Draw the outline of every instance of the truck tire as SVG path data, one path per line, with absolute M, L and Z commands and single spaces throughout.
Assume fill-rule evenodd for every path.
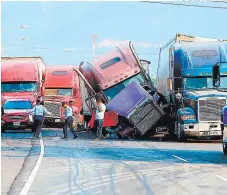
M 223 143 L 223 149 L 224 155 L 227 155 L 227 143 Z
M 6 130 L 5 127 L 1 127 L 1 132 L 4 133 L 5 133 Z
M 34 127 L 31 128 L 33 134 L 34 132 L 35 134 L 35 130 L 36 131 Z
M 179 122 L 175 122 L 175 131 L 177 134 L 177 139 L 179 142 L 183 142 L 187 140 L 186 139 L 184 131 L 181 129 L 180 124 Z

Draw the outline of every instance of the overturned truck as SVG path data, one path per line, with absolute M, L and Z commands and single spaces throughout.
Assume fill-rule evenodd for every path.
M 142 136 L 148 131 L 152 129 L 163 116 L 163 112 L 155 102 L 154 104 L 153 98 L 147 91 L 153 89 L 153 84 L 150 78 L 146 73 L 133 47 L 133 44 L 130 42 L 128 47 L 119 47 L 114 51 L 108 54 L 101 56 L 90 63 L 86 62 L 87 63 L 81 62 L 79 70 L 92 89 L 89 97 L 86 101 L 92 115 L 91 119 L 88 125 L 91 129 L 94 128 L 95 112 L 96 107 L 94 97 L 98 95 L 102 97 L 103 101 L 107 106 L 107 110 L 105 114 L 104 123 L 104 127 L 110 127 L 115 128 L 122 125 L 125 126 L 130 126 L 134 129 L 136 133 Z

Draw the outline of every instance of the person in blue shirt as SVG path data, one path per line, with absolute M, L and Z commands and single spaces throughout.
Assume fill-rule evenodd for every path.
M 67 137 L 67 130 L 68 126 L 69 128 L 72 133 L 74 137 L 73 139 L 76 139 L 78 137 L 76 131 L 74 130 L 73 123 L 73 114 L 74 116 L 73 109 L 73 101 L 70 101 L 69 103 L 69 107 L 66 102 L 63 103 L 63 107 L 65 108 L 64 116 L 65 120 L 65 123 L 63 128 L 63 132 L 64 136 L 63 139 L 67 139 L 68 135 Z
M 53 115 L 49 112 L 48 112 L 46 108 L 42 105 L 41 106 L 41 102 L 42 101 L 38 100 L 37 99 L 36 104 L 32 109 L 31 112 L 34 116 L 34 127 L 33 127 L 35 131 L 34 136 L 37 138 L 39 138 L 40 133 L 42 129 L 42 126 L 45 115 Z

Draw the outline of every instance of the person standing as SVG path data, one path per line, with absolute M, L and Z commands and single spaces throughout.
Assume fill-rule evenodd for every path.
M 97 105 L 96 112 L 96 116 L 95 123 L 97 127 L 97 138 L 96 138 L 97 140 L 102 138 L 103 136 L 102 137 L 102 132 L 104 117 L 105 112 L 106 108 L 105 104 L 103 104 L 101 98 L 99 97 L 96 98 Z
M 74 131 L 73 122 L 73 114 L 74 116 L 73 107 L 73 101 L 69 101 L 69 107 L 66 102 L 63 103 L 63 107 L 65 108 L 64 116 L 65 120 L 65 123 L 63 128 L 63 132 L 64 136 L 63 139 L 67 139 L 68 135 L 67 137 L 67 130 L 68 126 L 69 128 L 72 133 L 74 137 L 73 139 L 76 139 L 78 137 L 75 130 Z
M 34 136 L 37 138 L 39 138 L 40 133 L 42 129 L 43 119 L 44 121 L 44 116 L 48 114 L 48 115 L 52 115 L 52 113 L 48 112 L 46 108 L 42 105 L 41 104 L 40 100 L 37 100 L 36 103 L 37 104 L 33 107 L 31 111 L 34 115 L 34 127 L 33 127 L 35 131 Z

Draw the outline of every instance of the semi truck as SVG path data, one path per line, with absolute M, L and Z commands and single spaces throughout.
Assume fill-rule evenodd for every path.
M 77 72 L 73 71 L 73 66 L 61 65 L 63 66 L 47 66 L 46 71 L 46 77 L 44 85 L 45 89 L 44 98 L 44 104 L 47 109 L 54 115 L 50 116 L 46 115 L 44 122 L 47 125 L 62 125 L 64 121 L 60 119 L 63 118 L 64 107 L 63 109 L 62 105 L 63 101 L 68 103 L 71 99 L 73 101 L 74 109 L 74 111 L 80 112 L 82 108 L 82 99 L 81 95 L 80 84 L 78 74 Z M 82 116 L 80 116 L 81 122 L 83 121 Z
M 220 138 L 222 134 L 220 126 L 221 120 L 221 110 L 226 103 L 227 95 L 227 48 L 225 40 L 213 39 L 178 34 L 160 49 L 158 66 L 156 84 L 156 88 L 159 93 L 163 95 L 168 102 L 171 108 L 171 112 L 170 114 L 175 123 L 174 128 L 169 132 L 177 137 L 178 141 L 184 141 L 188 138 L 202 138 L 206 137 L 211 138 Z
M 111 114 L 111 112 L 115 112 L 114 116 L 114 120 L 116 121 L 116 111 L 115 107 L 121 105 L 118 103 L 125 101 L 123 99 L 115 98 L 119 93 L 119 97 L 124 96 L 124 91 L 131 91 L 126 89 L 131 83 L 135 82 L 139 85 L 134 86 L 135 88 L 134 94 L 128 93 L 132 96 L 134 95 L 139 97 L 146 92 L 145 97 L 148 93 L 145 91 L 152 90 L 154 86 L 150 78 L 144 69 L 140 59 L 138 57 L 131 41 L 128 46 L 129 47 L 121 46 L 108 54 L 103 55 L 95 59 L 90 63 L 86 62 L 87 63 L 82 62 L 80 65 L 80 70 L 83 75 L 89 82 L 89 83 L 97 95 L 100 95 L 103 99 L 104 103 L 111 105 L 108 110 Z M 159 121 L 163 114 L 163 113 L 156 103 L 153 103 L 153 99 L 151 95 L 147 100 L 139 98 L 131 102 L 125 99 L 126 103 L 130 108 L 127 112 L 127 116 L 124 116 L 125 119 L 132 122 L 140 135 L 143 135 L 155 125 Z M 93 114 L 89 125 L 92 129 L 94 122 L 95 118 L 95 114 Z M 149 113 L 153 112 L 151 115 L 157 115 L 153 120 L 149 121 Z M 117 117 L 124 117 L 119 113 L 117 113 Z M 142 123 L 146 123 L 140 126 L 135 124 Z M 104 120 L 104 125 L 107 120 L 106 117 Z M 119 124 L 117 122 L 115 126 Z M 111 116 L 109 119 L 111 120 Z
M 45 79 L 45 64 L 41 57 L 2 57 L 1 60 L 2 65 L 1 68 L 1 92 L 2 102 L 3 108 L 7 101 L 11 99 L 21 101 L 23 100 L 30 101 L 32 106 L 34 105 L 37 99 L 41 99 L 44 94 L 44 90 L 43 83 Z M 9 113 L 4 115 L 4 120 L 9 121 L 17 128 L 23 127 L 30 122 L 28 116 L 26 112 L 20 113 L 16 112 L 14 113 Z

